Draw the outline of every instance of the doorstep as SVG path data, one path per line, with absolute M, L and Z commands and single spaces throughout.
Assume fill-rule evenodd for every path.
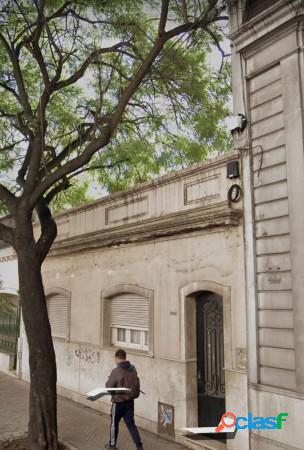
M 184 437 L 184 443 L 187 447 L 188 448 L 194 450 L 226 450 L 227 448 L 226 443 L 218 441 L 211 439 L 203 439 L 199 440 L 186 437 Z

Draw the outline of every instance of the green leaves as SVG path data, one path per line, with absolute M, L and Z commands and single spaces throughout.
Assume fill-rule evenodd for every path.
M 125 90 L 129 88 L 143 62 L 158 39 L 158 26 L 160 14 L 160 2 L 143 0 L 80 0 L 46 0 L 44 11 L 39 13 L 33 2 L 20 0 L 0 5 L 0 71 L 0 161 L 1 181 L 22 196 L 22 190 L 15 180 L 21 166 L 25 173 L 25 183 L 28 175 L 28 162 L 35 152 L 41 152 L 35 185 L 42 184 L 74 159 L 82 156 L 89 146 L 102 137 L 118 109 Z M 111 131 L 111 138 L 106 147 L 99 145 L 91 160 L 84 158 L 84 163 L 65 175 L 72 187 L 55 197 L 53 207 L 54 211 L 88 201 L 91 197 L 90 183 L 99 183 L 104 191 L 113 192 L 150 179 L 160 174 L 196 163 L 213 154 L 224 152 L 231 147 L 230 135 L 222 124 L 228 110 L 230 91 L 230 70 L 227 64 L 223 65 L 221 75 L 212 65 L 213 54 L 219 48 L 223 33 L 213 22 L 207 30 L 196 26 L 168 40 L 149 68 L 142 82 L 133 94 L 116 129 Z M 171 2 L 166 31 L 178 26 L 202 21 L 210 2 L 189 0 L 184 2 Z M 27 98 L 32 111 L 31 115 L 23 110 Z M 58 185 L 60 179 L 54 177 L 55 183 L 48 185 L 47 191 Z M 219 1 L 217 6 L 220 15 L 223 2 Z
M 59 193 L 55 198 L 52 203 L 52 207 L 53 213 L 57 213 L 69 208 L 82 205 L 89 202 L 93 200 L 92 194 L 89 193 L 89 182 L 87 178 L 82 177 L 82 179 L 76 180 L 73 181 L 68 189 Z
M 160 173 L 161 165 L 156 146 L 144 138 L 140 139 L 130 135 L 127 139 L 119 139 L 115 142 L 99 157 L 94 158 L 90 167 L 101 167 L 95 170 L 97 181 L 110 192 L 126 189 L 137 183 L 145 182 L 155 175 Z

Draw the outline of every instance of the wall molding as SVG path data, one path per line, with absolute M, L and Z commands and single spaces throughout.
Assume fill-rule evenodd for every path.
M 286 24 L 289 20 L 296 19 L 303 20 L 304 9 L 299 0 L 298 1 L 298 10 L 296 4 L 292 9 L 290 2 L 286 2 L 286 0 L 282 0 L 250 20 L 242 24 L 239 29 L 231 33 L 229 37 L 238 48 L 238 50 L 254 43 L 260 44 L 256 41 L 263 37 L 263 45 L 272 37 L 271 32 L 281 26 Z
M 251 439 L 261 443 L 263 442 L 266 444 L 273 446 L 273 449 L 276 450 L 302 450 L 298 447 L 291 446 L 282 442 L 267 438 L 263 437 L 265 436 L 258 435 L 252 432 L 251 435 Z
M 73 208 L 67 211 L 55 215 L 55 219 L 59 221 L 71 215 L 73 215 L 105 205 L 109 205 L 113 202 L 119 201 L 130 200 L 132 195 L 137 195 L 154 189 L 158 187 L 174 183 L 178 180 L 185 179 L 185 181 L 192 176 L 198 174 L 202 174 L 209 171 L 226 165 L 231 160 L 239 159 L 240 155 L 239 151 L 235 150 L 221 156 L 208 160 L 185 169 L 175 171 L 165 175 L 134 186 L 132 188 L 109 195 L 101 198 L 88 204 Z
M 167 237 L 207 229 L 226 226 L 235 226 L 239 225 L 242 215 L 242 210 L 229 207 L 228 200 L 216 204 L 182 211 L 165 216 L 144 220 L 138 223 L 133 223 L 121 225 L 110 229 L 105 229 L 95 232 L 56 241 L 51 249 L 50 256 L 56 256 L 62 254 L 69 254 L 81 252 L 85 252 L 92 249 L 112 247 L 112 246 L 139 242 L 143 242 L 163 237 Z

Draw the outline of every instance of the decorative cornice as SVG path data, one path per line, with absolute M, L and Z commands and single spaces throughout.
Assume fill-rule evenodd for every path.
M 61 254 L 69 254 L 88 251 L 94 249 L 110 247 L 117 245 L 148 241 L 154 239 L 171 236 L 218 227 L 229 226 L 237 226 L 240 222 L 242 215 L 242 210 L 230 208 L 227 200 L 213 205 L 195 208 L 190 210 L 185 210 L 162 217 L 155 218 L 144 220 L 138 223 L 126 224 L 109 229 L 105 229 L 95 232 L 56 241 L 55 242 L 49 256 L 55 256 Z
M 293 7 L 290 1 L 286 2 L 286 0 L 282 0 L 255 17 L 241 25 L 239 29 L 231 33 L 229 37 L 233 42 L 233 44 L 241 48 L 243 48 L 256 42 L 260 38 L 272 31 L 282 26 L 286 27 L 286 23 L 292 20 L 301 18 L 303 21 L 304 7 L 300 0 L 295 0 Z
M 226 165 L 228 161 L 239 158 L 239 151 L 232 151 L 225 155 L 208 160 L 186 169 L 179 170 L 157 178 L 153 179 L 150 181 L 136 185 L 132 188 L 109 195 L 108 195 L 90 203 L 82 206 L 76 207 L 58 214 L 55 216 L 56 220 L 61 220 L 70 215 L 72 215 L 92 209 L 96 208 L 102 205 L 109 204 L 117 201 L 121 199 L 125 199 L 133 195 L 137 195 L 144 192 L 154 189 L 161 186 L 176 182 L 179 179 L 184 179 L 191 176 L 221 167 Z

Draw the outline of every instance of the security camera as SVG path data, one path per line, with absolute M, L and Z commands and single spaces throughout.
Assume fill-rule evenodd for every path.
M 227 126 L 230 131 L 233 135 L 235 133 L 239 133 L 243 132 L 246 127 L 247 123 L 247 121 L 246 117 L 242 114 L 238 114 L 233 116 L 228 117 L 227 122 Z

